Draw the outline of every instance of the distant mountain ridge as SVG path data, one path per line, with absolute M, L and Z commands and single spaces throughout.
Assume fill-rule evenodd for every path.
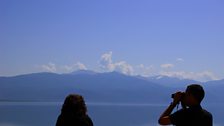
M 146 79 L 152 82 L 160 84 L 164 86 L 171 87 L 185 87 L 189 84 L 196 83 L 201 83 L 201 82 L 193 80 L 187 79 L 182 79 L 173 77 L 163 76 L 160 75 L 158 76 L 149 77 Z
M 74 75 L 81 74 L 87 74 L 91 75 L 96 74 L 98 73 L 90 70 L 77 70 L 79 71 L 75 71 L 68 74 L 70 74 Z
M 150 77 L 147 78 L 138 76 L 131 76 L 125 75 L 121 73 L 115 72 L 99 73 L 92 71 L 80 70 L 82 71 L 77 71 L 67 74 L 61 74 L 42 72 L 44 73 L 35 73 L 15 76 L 13 77 L 0 77 L 0 100 L 7 100 L 42 101 L 62 101 L 67 94 L 72 93 L 78 93 L 84 95 L 87 101 L 96 102 L 111 102 L 146 103 L 166 103 L 170 101 L 170 94 L 174 92 L 179 89 L 184 90 L 186 86 L 191 83 L 201 83 L 196 81 L 192 80 L 173 78 L 168 77 L 164 76 Z M 208 95 L 208 101 L 217 101 L 221 102 L 223 101 L 220 94 L 222 94 L 223 84 L 224 80 L 217 81 L 212 81 L 203 83 Z

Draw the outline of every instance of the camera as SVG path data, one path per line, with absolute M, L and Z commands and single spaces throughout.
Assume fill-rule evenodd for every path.
M 181 92 L 181 94 L 180 101 L 178 102 L 180 102 L 183 109 L 186 109 L 187 107 L 185 102 L 186 94 L 185 92 Z M 177 93 L 175 93 L 171 95 L 171 99 L 172 97 L 174 100 L 174 98 L 176 94 Z M 179 103 L 178 104 L 179 106 Z M 177 107 L 178 109 L 178 106 Z
M 181 92 L 181 98 L 182 100 L 185 96 L 185 92 Z M 171 98 L 175 98 L 174 97 L 176 93 L 175 93 L 171 95 Z

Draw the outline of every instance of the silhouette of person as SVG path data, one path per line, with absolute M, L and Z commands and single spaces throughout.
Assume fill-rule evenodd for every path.
M 173 99 L 173 101 L 169 106 L 163 113 L 160 117 L 158 121 L 160 125 L 168 125 L 172 124 L 178 126 L 211 126 L 213 125 L 213 121 L 212 114 L 202 108 L 200 104 L 203 99 L 205 94 L 204 90 L 202 86 L 198 84 L 192 84 L 188 86 L 185 92 L 176 92 L 176 93 L 172 95 Z M 183 108 L 171 114 L 176 105 L 181 102 Z
M 71 94 L 67 96 L 62 107 L 61 112 L 61 113 L 58 117 L 56 124 L 56 126 L 93 126 L 93 123 L 91 119 L 87 114 L 87 108 L 85 104 L 85 102 L 82 96 L 77 94 Z

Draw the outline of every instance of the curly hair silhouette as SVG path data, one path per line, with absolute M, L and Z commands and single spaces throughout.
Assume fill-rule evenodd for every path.
M 61 110 L 61 114 L 59 116 L 57 120 L 56 126 L 93 126 L 93 122 L 92 121 L 88 115 L 87 112 L 87 108 L 84 99 L 81 95 L 75 94 L 71 94 L 67 96 L 65 100 Z

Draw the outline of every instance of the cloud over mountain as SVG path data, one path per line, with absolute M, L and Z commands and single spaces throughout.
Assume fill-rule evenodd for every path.
M 134 70 L 132 66 L 125 61 L 123 61 L 113 62 L 112 57 L 112 53 L 111 51 L 102 55 L 100 60 L 99 63 L 100 68 L 104 71 L 109 71 L 109 72 L 113 71 L 117 71 L 125 74 L 132 75 L 134 72 Z
M 80 62 L 77 62 L 73 64 L 67 65 L 56 65 L 55 63 L 49 62 L 51 63 L 45 64 L 40 66 L 41 70 L 45 72 L 60 73 L 65 73 L 72 72 L 76 70 L 87 70 L 87 69 L 86 65 Z
M 205 82 L 206 81 L 213 80 L 217 80 L 219 79 L 218 76 L 217 78 L 215 74 L 209 71 L 196 72 L 192 72 L 178 71 L 163 71 L 159 73 L 161 74 L 160 75 L 171 77 L 175 77 L 185 79 L 191 79 Z
M 57 70 L 56 65 L 55 64 L 50 62 L 51 63 L 45 64 L 47 65 L 42 65 L 41 67 L 43 71 L 52 72 L 56 72 Z
M 87 70 L 87 68 L 83 63 L 79 62 L 75 63 L 71 65 L 66 65 L 62 67 L 68 72 L 71 72 L 78 69 L 79 70 Z
M 160 67 L 164 69 L 174 68 L 173 67 L 175 66 L 172 64 L 161 64 Z
M 42 65 L 41 66 L 41 70 L 46 72 L 61 73 L 69 73 L 78 70 L 92 70 L 98 72 L 110 72 L 115 71 L 128 75 L 138 75 L 142 76 L 147 77 L 158 75 L 166 76 L 170 77 L 174 77 L 182 79 L 191 79 L 199 81 L 203 81 L 216 80 L 221 79 L 215 75 L 212 71 L 205 70 L 201 71 L 190 71 L 178 70 L 179 62 L 185 61 L 181 58 L 177 58 L 173 63 L 166 63 L 159 65 L 145 65 L 141 63 L 139 64 L 141 65 L 134 65 L 130 63 L 125 60 L 115 61 L 113 59 L 113 53 L 114 52 L 110 51 L 109 52 L 103 53 L 100 58 L 98 62 L 98 65 L 97 70 L 87 68 L 85 64 L 84 64 L 79 61 L 75 63 L 71 64 L 62 65 L 58 65 L 55 63 L 49 62 L 48 64 Z

